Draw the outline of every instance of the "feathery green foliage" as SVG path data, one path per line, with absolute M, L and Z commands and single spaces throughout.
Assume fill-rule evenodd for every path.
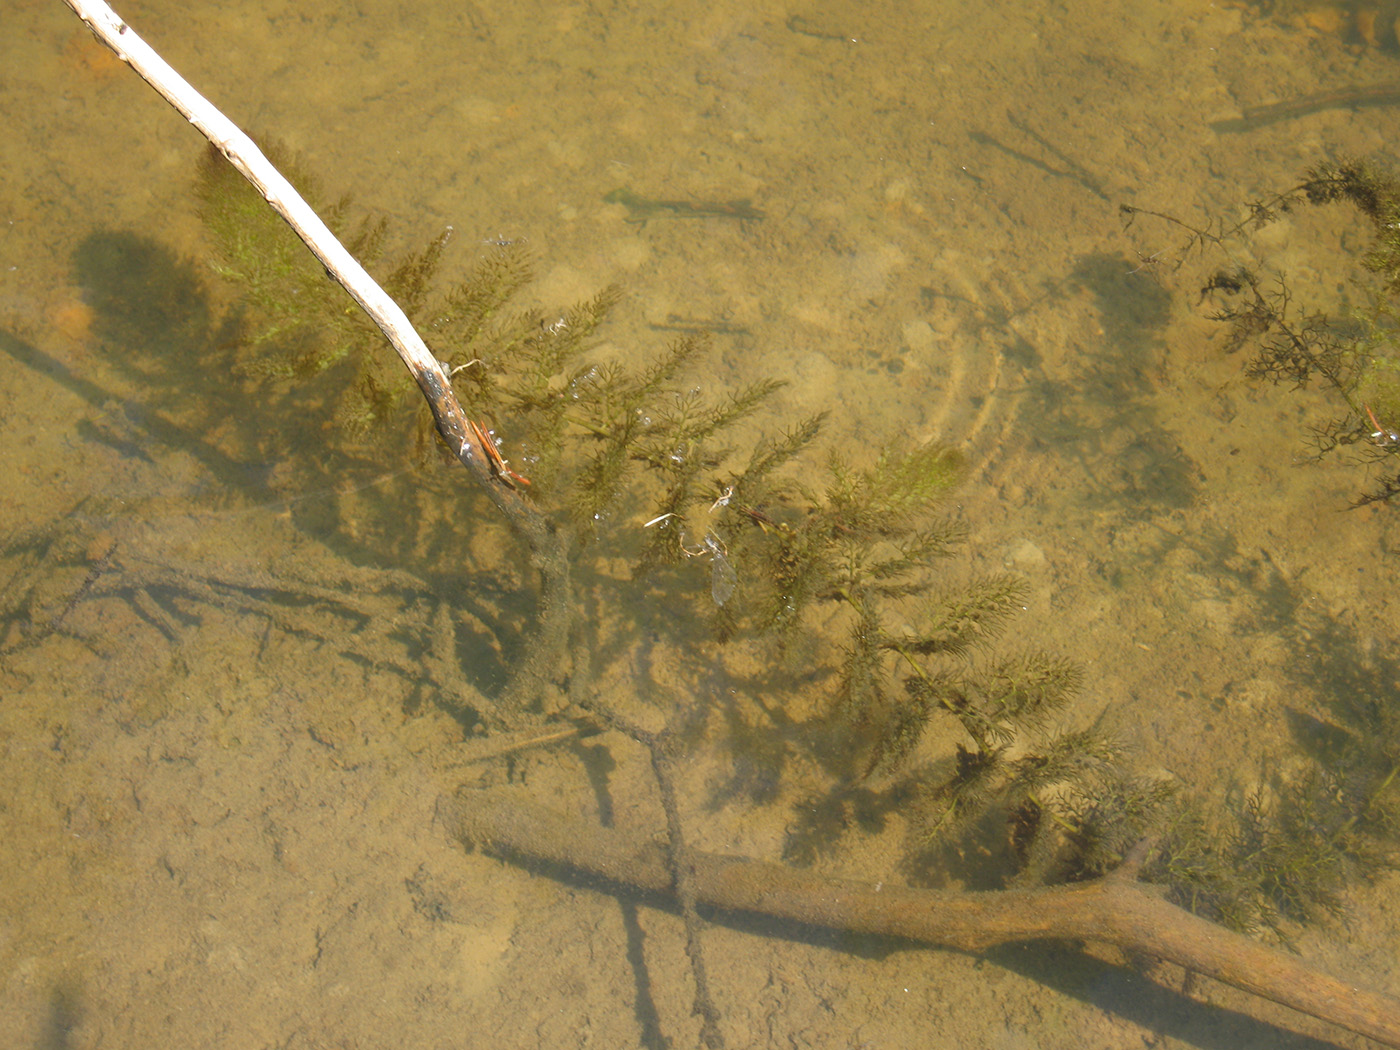
M 512 248 L 489 252 L 463 283 L 438 296 L 435 283 L 448 240 L 444 234 L 388 269 L 383 281 L 452 373 L 455 389 L 471 416 L 502 425 L 533 500 L 583 542 L 607 532 L 618 507 L 639 531 L 638 562 L 643 571 L 698 562 L 710 569 L 710 592 L 698 600 L 714 614 L 721 638 L 771 634 L 788 640 L 838 609 L 838 692 L 819 716 L 844 742 L 822 758 L 854 783 L 879 776 L 910 796 L 914 812 L 956 811 L 961 821 L 999 805 L 1026 826 L 1029 809 L 1054 806 L 1048 785 L 1070 782 L 1084 772 L 1066 756 L 1095 752 L 1092 739 L 1049 732 L 1049 717 L 1078 689 L 1078 671 L 1045 653 L 989 656 L 1005 623 L 1025 601 L 1022 582 L 1000 573 L 954 584 L 943 565 L 967 537 L 966 526 L 945 513 L 942 503 L 964 474 L 959 453 L 943 445 L 891 446 L 863 465 L 833 454 L 816 489 L 797 483 L 789 469 L 817 440 L 825 417 L 811 416 L 736 453 L 730 437 L 783 384 L 769 378 L 717 398 L 707 398 L 683 379 L 707 349 L 704 339 L 678 340 L 640 370 L 589 359 L 595 334 L 620 297 L 614 288 L 556 314 L 514 310 L 512 300 L 530 279 L 528 260 Z M 294 348 L 299 371 L 344 374 L 338 420 L 354 427 L 390 419 L 409 388 L 310 259 L 241 183 L 211 158 L 200 173 L 206 219 L 221 248 L 221 273 L 247 291 L 245 330 L 251 347 L 275 341 Z M 938 722 L 962 732 L 950 773 L 931 779 L 920 745 Z M 358 243 L 373 265 L 383 258 L 384 227 L 365 221 Z M 314 200 L 315 187 L 300 174 L 295 179 Z M 342 229 L 348 205 L 332 209 Z
M 1370 161 L 1347 159 L 1309 169 L 1301 183 L 1265 201 L 1251 203 L 1242 221 L 1197 228 L 1168 215 L 1123 206 L 1128 226 L 1144 215 L 1188 235 L 1172 262 L 1179 267 L 1196 254 L 1223 259 L 1203 282 L 1200 299 L 1217 303 L 1213 317 L 1227 325 L 1228 349 L 1247 348 L 1246 375 L 1295 388 L 1315 385 L 1332 397 L 1334 414 L 1311 425 L 1311 440 L 1319 455 L 1366 463 L 1371 481 L 1353 505 L 1391 501 L 1400 488 L 1400 354 L 1395 337 L 1400 319 L 1400 185 L 1395 173 Z M 1394 714 L 1392 671 L 1384 671 L 1376 681 L 1355 669 L 1327 683 L 1336 722 L 1324 725 L 1320 736 L 1340 742 L 1291 775 L 1260 773 L 1254 786 L 1238 788 L 1224 808 L 1181 798 L 1173 785 L 1126 779 L 1073 817 L 1086 872 L 1107 870 L 1134 836 L 1149 835 L 1160 842 L 1146 875 L 1168 883 L 1179 901 L 1230 926 L 1284 933 L 1284 924 L 1337 913 L 1345 884 L 1355 876 L 1393 865 L 1400 836 L 1400 718 Z M 1261 273 L 1235 258 L 1252 233 L 1301 208 L 1332 209 L 1327 218 L 1361 220 L 1369 230 L 1370 243 L 1357 260 L 1332 261 L 1326 284 L 1342 289 L 1343 306 L 1329 312 L 1304 303 L 1283 273 Z
M 245 354 L 243 367 L 252 374 L 305 375 L 325 370 L 365 341 L 372 329 L 354 303 L 237 170 L 211 145 L 203 154 L 195 183 L 201 218 L 212 236 L 219 255 L 213 270 L 241 290 L 246 321 L 240 338 L 248 348 L 264 352 Z M 326 207 L 318 185 L 287 150 L 272 143 L 264 151 L 358 258 L 369 265 L 382 257 L 385 223 L 365 220 L 352 232 L 346 228 L 347 198 Z
M 823 415 L 800 419 L 774 436 L 741 442 L 740 429 L 782 384 L 770 378 L 709 398 L 689 379 L 708 349 L 704 339 L 680 339 L 638 369 L 594 358 L 597 332 L 621 297 L 614 287 L 558 312 L 518 309 L 513 303 L 532 277 L 528 258 L 515 247 L 490 248 L 459 284 L 439 291 L 448 236 L 386 264 L 384 224 L 363 220 L 350 238 L 450 369 L 456 391 L 471 417 L 500 428 L 515 469 L 530 478 L 528 497 L 574 541 L 570 557 L 581 560 L 593 540 L 607 540 L 610 557 L 625 537 L 641 571 L 695 577 L 690 566 L 708 569 L 709 581 L 689 598 L 714 617 L 722 640 L 769 635 L 785 650 L 804 638 L 832 654 L 829 696 L 810 710 L 802 735 L 831 777 L 830 795 L 807 808 L 790 844 L 792 855 L 809 856 L 831 837 L 824 820 L 876 826 L 882 805 L 901 811 L 909 828 L 909 863 L 915 878 L 932 878 L 949 849 L 966 855 L 969 839 L 998 834 L 1009 853 L 1003 878 L 1067 879 L 1115 865 L 1142 834 L 1164 834 L 1157 872 L 1207 911 L 1243 919 L 1291 911 L 1306 894 L 1324 900 L 1330 853 L 1296 847 L 1303 808 L 1247 806 L 1204 848 L 1206 821 L 1183 821 L 1170 783 L 1133 776 L 1119 747 L 1099 729 L 1057 725 L 1082 683 L 1078 667 L 1049 653 L 1006 646 L 1002 632 L 1028 600 L 1024 582 L 1005 572 L 960 579 L 948 566 L 969 531 L 944 506 L 965 470 L 958 452 L 940 444 L 888 447 L 865 463 L 831 455 L 817 482 L 793 469 L 821 435 Z M 242 330 L 253 374 L 277 347 L 291 351 L 298 375 L 324 375 L 323 394 L 347 429 L 394 422 L 414 392 L 391 355 L 277 220 L 211 159 L 201 174 L 206 220 L 221 249 L 220 272 L 244 290 Z M 785 745 L 770 741 L 753 747 L 776 762 Z M 330 209 L 337 229 L 348 229 L 349 205 Z M 1224 878 L 1223 856 L 1235 866 L 1236 883 Z
M 1312 425 L 1311 441 L 1320 456 L 1346 449 L 1370 467 L 1371 480 L 1354 505 L 1389 501 L 1400 493 L 1400 376 L 1400 353 L 1394 336 L 1400 320 L 1400 185 L 1394 173 L 1368 161 L 1351 159 L 1310 169 L 1302 183 L 1265 201 L 1250 204 L 1244 221 L 1199 229 L 1173 217 L 1123 205 L 1122 212 L 1129 226 L 1141 215 L 1159 219 L 1188 234 L 1175 264 L 1198 251 L 1215 250 L 1227 260 L 1204 281 L 1200 295 L 1219 304 L 1212 316 L 1229 326 L 1228 346 L 1251 351 L 1245 370 L 1250 377 L 1297 388 L 1318 383 L 1337 400 L 1338 413 Z M 1348 290 L 1350 301 L 1342 316 L 1296 303 L 1295 293 L 1282 274 L 1263 274 L 1234 260 L 1234 246 L 1253 232 L 1302 207 L 1323 207 L 1340 204 L 1348 207 L 1370 227 L 1371 244 L 1359 261 L 1374 280 L 1349 272 L 1336 275 L 1336 283 Z
M 943 565 L 966 538 L 967 528 L 944 512 L 943 502 L 964 474 L 960 455 L 944 445 L 891 446 L 863 465 L 832 455 L 816 489 L 797 483 L 789 469 L 817 440 L 825 417 L 811 416 L 736 453 L 730 436 L 783 384 L 769 378 L 713 399 L 684 379 L 707 349 L 704 339 L 678 340 L 640 369 L 590 360 L 595 333 L 620 298 L 615 288 L 555 314 L 515 310 L 511 302 L 530 280 L 529 262 L 515 249 L 489 251 L 464 281 L 439 296 L 435 284 L 448 242 L 445 234 L 390 267 L 382 279 L 452 373 L 457 394 L 472 417 L 502 426 L 533 501 L 584 542 L 607 531 L 621 507 L 638 535 L 637 558 L 643 571 L 697 563 L 710 568 L 710 592 L 698 600 L 714 614 L 721 637 L 771 634 L 787 639 L 841 609 L 839 686 L 822 718 L 845 742 L 824 760 L 858 782 L 876 776 L 906 786 L 916 811 L 952 808 L 966 817 L 996 804 L 1008 809 L 1050 796 L 1046 783 L 1074 780 L 1078 769 L 1061 755 L 1092 742 L 1049 732 L 1048 719 L 1079 686 L 1075 668 L 1043 653 L 989 656 L 1005 623 L 1025 600 L 1021 581 L 1001 573 L 954 585 Z M 262 361 L 269 341 L 291 347 L 301 373 L 335 370 L 342 377 L 337 419 L 351 428 L 391 419 L 410 387 L 315 263 L 239 180 L 212 157 L 200 171 L 206 220 L 221 249 L 220 273 L 246 290 L 244 333 Z M 962 731 L 951 774 L 930 781 L 920 745 L 938 722 Z M 365 221 L 356 242 L 374 266 L 383 260 L 384 225 Z M 331 212 L 342 230 L 350 207 L 344 201 Z M 316 187 L 297 173 L 293 178 L 314 201 Z
M 681 340 L 640 371 L 588 361 L 597 330 L 620 299 L 619 289 L 609 288 L 556 314 L 513 308 L 513 300 L 532 278 L 529 260 L 517 246 L 491 247 L 460 284 L 438 292 L 450 230 L 384 268 L 386 228 L 382 221 L 362 220 L 347 237 L 349 200 L 321 209 L 330 227 L 380 280 L 448 368 L 465 410 L 509 446 L 540 505 L 563 508 L 578 535 L 590 537 L 626 492 L 630 499 L 655 499 L 655 515 L 681 514 L 704 493 L 728 451 L 717 439 L 754 410 L 782 384 L 771 379 L 713 401 L 681 385 L 683 374 L 706 349 L 703 339 Z M 218 250 L 217 273 L 241 291 L 241 340 L 247 374 L 271 378 L 314 375 L 335 370 L 342 376 L 331 391 L 337 424 L 352 434 L 392 419 L 405 404 L 417 404 L 414 384 L 391 354 L 383 353 L 383 338 L 258 195 L 215 150 L 201 164 L 197 183 L 202 216 Z M 267 152 L 315 208 L 322 203 L 319 189 L 287 152 L 273 145 Z M 693 553 L 680 521 L 659 532 L 667 557 Z M 420 407 L 420 438 L 431 423 Z M 803 433 L 802 445 L 815 438 L 815 429 Z

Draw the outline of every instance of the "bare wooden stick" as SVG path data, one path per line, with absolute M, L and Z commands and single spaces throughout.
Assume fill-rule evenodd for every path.
M 433 412 L 439 433 L 484 489 L 515 524 L 521 519 L 540 530 L 539 516 L 514 490 L 496 481 L 487 455 L 453 391 L 445 367 L 430 351 L 400 307 L 349 253 L 284 176 L 269 162 L 251 138 L 189 84 L 101 0 L 64 0 L 98 37 L 205 136 L 257 189 L 384 333 L 414 377 Z
M 948 893 L 839 880 L 782 865 L 687 850 L 692 887 L 699 901 L 727 911 L 752 913 L 835 929 L 897 937 L 977 953 L 999 944 L 1040 940 L 1094 941 L 1159 958 L 1394 1047 L 1400 1047 L 1400 999 L 1337 980 L 1302 959 L 1227 930 L 1176 907 L 1134 879 L 1135 869 L 1078 884 L 999 892 Z M 454 838 L 499 856 L 567 868 L 652 894 L 672 895 L 675 886 L 665 849 L 655 843 L 555 813 L 514 793 L 487 791 L 438 800 L 438 815 Z
M 497 704 L 496 717 L 510 725 L 517 722 L 520 710 L 548 694 L 567 656 L 572 611 L 567 542 L 543 514 L 497 476 L 480 430 L 468 420 L 453 390 L 445 366 L 434 356 L 397 303 L 379 286 L 247 135 L 189 84 L 101 0 L 64 0 L 98 37 L 205 136 L 250 181 L 384 333 L 414 377 L 433 414 L 440 435 L 529 548 L 542 582 L 539 611 L 530 654 L 518 662 Z

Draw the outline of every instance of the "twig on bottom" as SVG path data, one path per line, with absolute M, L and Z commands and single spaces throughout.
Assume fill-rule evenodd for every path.
M 1162 959 L 1393 1047 L 1400 1047 L 1400 999 L 1338 980 L 1300 958 L 1234 933 L 1176 907 L 1142 883 L 1112 875 L 1080 883 L 1025 890 L 951 893 L 838 880 L 777 864 L 691 850 L 685 854 L 697 901 L 726 911 L 763 915 L 826 928 L 896 937 L 977 953 L 1000 944 L 1041 940 L 1094 941 Z M 553 865 L 596 876 L 616 886 L 655 894 L 674 895 L 675 883 L 667 851 L 652 842 L 555 813 L 512 792 L 483 791 L 438 799 L 438 817 L 456 839 L 507 859 Z

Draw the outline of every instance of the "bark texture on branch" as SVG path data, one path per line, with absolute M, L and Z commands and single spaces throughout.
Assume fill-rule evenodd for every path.
M 833 879 L 783 865 L 688 850 L 696 899 L 724 911 L 751 913 L 834 929 L 902 938 L 977 953 L 999 944 L 1040 940 L 1095 941 L 1162 959 L 1392 1046 L 1400 1048 L 1400 999 L 1337 980 L 1293 955 L 1232 932 L 1182 910 L 1126 875 L 1039 889 L 951 894 Z M 555 813 L 512 792 L 475 792 L 438 800 L 438 816 L 455 839 L 503 858 L 556 865 L 653 894 L 672 894 L 672 880 L 663 846 Z

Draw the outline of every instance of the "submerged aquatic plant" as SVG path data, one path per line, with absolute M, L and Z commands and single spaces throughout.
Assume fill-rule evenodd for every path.
M 1352 506 L 1390 502 L 1400 489 L 1400 380 L 1400 178 L 1372 161 L 1346 159 L 1314 167 L 1294 187 L 1247 206 L 1242 220 L 1197 226 L 1159 212 L 1123 205 L 1125 224 L 1154 220 L 1186 235 L 1177 250 L 1143 259 L 1146 266 L 1181 268 L 1188 259 L 1205 259 L 1199 301 L 1212 303 L 1210 316 L 1226 326 L 1226 350 L 1247 352 L 1244 371 L 1248 377 L 1295 389 L 1317 387 L 1333 407 L 1332 414 L 1309 425 L 1308 436 L 1317 455 L 1340 465 L 1366 464 L 1369 480 Z M 1288 772 L 1262 768 L 1252 783 L 1235 784 L 1223 804 L 1182 799 L 1166 805 L 1163 785 L 1126 782 L 1106 794 L 1078 820 L 1083 862 L 1091 872 L 1106 870 L 1133 836 L 1147 831 L 1161 842 L 1148 874 L 1172 886 L 1178 900 L 1226 924 L 1247 929 L 1266 928 L 1283 937 L 1288 924 L 1339 914 L 1345 888 L 1354 879 L 1394 867 L 1399 839 L 1400 730 L 1393 704 L 1396 670 L 1389 659 L 1374 660 L 1327 628 L 1321 632 L 1348 653 L 1348 665 L 1317 683 L 1329 717 L 1295 715 L 1295 727 L 1311 761 Z M 1342 305 L 1328 311 L 1304 301 L 1285 274 L 1243 262 L 1256 232 L 1301 209 L 1332 209 L 1325 218 L 1365 223 L 1371 242 L 1358 258 L 1330 256 L 1328 283 L 1341 289 Z M 1305 630 L 1299 629 L 1311 676 L 1326 664 Z
M 438 291 L 447 237 L 441 236 L 387 269 L 385 281 L 450 370 L 456 393 L 470 415 L 506 435 L 512 464 L 501 475 L 570 536 L 574 560 L 594 538 L 618 538 L 608 527 L 617 508 L 625 506 L 635 565 L 642 574 L 697 563 L 708 570 L 709 586 L 693 593 L 697 612 L 709 610 L 721 640 L 770 635 L 790 645 L 799 634 L 823 631 L 838 658 L 835 693 L 812 716 L 841 747 L 820 747 L 820 758 L 843 785 L 880 783 L 909 797 L 920 851 L 941 834 L 961 831 L 994 807 L 1028 840 L 1060 814 L 1113 751 L 1092 732 L 1056 733 L 1049 720 L 1077 690 L 1080 672 L 1068 662 L 1041 652 L 997 653 L 1002 626 L 1023 605 L 1023 584 L 1004 573 L 956 583 L 945 564 L 966 540 L 967 527 L 944 511 L 944 501 L 963 476 L 960 454 L 939 443 L 887 449 L 865 465 L 834 455 L 801 482 L 791 469 L 818 440 L 825 417 L 811 416 L 736 452 L 730 435 L 783 384 L 768 378 L 716 399 L 705 398 L 683 378 L 707 346 L 695 337 L 672 343 L 639 369 L 591 360 L 594 335 L 620 298 L 616 288 L 554 313 L 515 309 L 512 302 L 530 279 L 529 261 L 517 248 L 492 249 L 462 282 Z M 217 247 L 216 272 L 242 290 L 240 329 L 251 373 L 264 369 L 269 342 L 290 348 L 298 374 L 327 376 L 339 422 L 354 428 L 390 421 L 411 393 L 409 380 L 383 371 L 377 340 L 279 222 L 266 220 L 261 200 L 217 155 L 209 155 L 198 173 L 203 216 Z M 329 213 L 373 265 L 384 262 L 385 224 L 349 218 L 351 204 L 343 199 Z M 940 722 L 964 734 L 946 758 L 920 752 L 930 727 Z M 316 188 L 283 153 L 274 150 L 307 193 Z
M 877 810 L 904 815 L 910 876 L 942 880 L 967 839 L 1003 841 L 992 881 L 1088 878 L 1112 868 L 1145 836 L 1162 842 L 1147 873 L 1173 887 L 1178 900 L 1234 925 L 1272 927 L 1310 913 L 1305 898 L 1325 911 L 1358 841 L 1344 811 L 1317 820 L 1312 781 L 1245 793 L 1254 802 L 1227 808 L 1186 806 L 1175 782 L 1140 776 L 1121 746 L 1095 727 L 1067 728 L 1058 721 L 1081 685 L 1081 671 L 1069 661 L 1039 650 L 1008 651 L 1001 635 L 1026 598 L 1020 578 L 1002 572 L 962 580 L 948 568 L 969 532 L 944 506 L 964 471 L 957 450 L 938 444 L 886 449 L 865 465 L 831 454 L 821 468 L 801 465 L 822 433 L 823 415 L 811 416 L 737 450 L 732 435 L 782 384 L 768 379 L 711 400 L 685 378 L 707 349 L 704 339 L 686 338 L 661 349 L 640 369 L 593 360 L 592 344 L 621 295 L 615 287 L 556 313 L 514 307 L 531 274 L 529 259 L 515 247 L 492 248 L 459 283 L 440 291 L 447 238 L 441 235 L 386 268 L 386 279 L 448 367 L 461 402 L 487 430 L 506 434 L 503 483 L 515 483 L 561 531 L 576 562 L 596 539 L 610 558 L 624 545 L 642 575 L 698 566 L 703 582 L 686 596 L 697 614 L 711 616 L 721 642 L 771 635 L 788 652 L 816 644 L 834 656 L 827 699 L 792 709 L 829 782 L 809 786 L 786 851 L 799 861 L 836 846 L 848 826 L 880 826 Z M 414 396 L 409 380 L 383 366 L 377 333 L 348 314 L 342 297 L 278 222 L 259 223 L 261 199 L 212 156 L 200 168 L 202 211 L 218 247 L 218 273 L 246 292 L 238 318 L 252 376 L 270 341 L 291 346 L 299 374 L 324 376 L 339 423 L 352 430 L 394 424 Z M 1222 275 L 1209 288 L 1241 302 L 1228 319 L 1237 338 L 1258 344 L 1251 367 L 1260 376 L 1302 382 L 1318 377 L 1351 399 L 1378 356 L 1360 354 L 1319 320 L 1299 322 L 1252 277 Z M 1312 172 L 1304 188 L 1252 211 L 1255 224 L 1300 201 L 1348 199 L 1385 216 L 1385 190 L 1366 169 Z M 330 211 L 374 262 L 383 260 L 387 230 L 379 221 L 350 222 L 351 204 L 343 200 Z M 568 675 L 567 646 L 541 662 L 546 676 Z M 1194 231 L 1207 244 L 1225 234 Z M 582 696 L 576 669 L 568 690 Z
M 1400 185 L 1394 173 L 1367 160 L 1345 160 L 1309 169 L 1301 183 L 1266 200 L 1249 204 L 1244 220 L 1201 228 L 1161 213 L 1122 205 L 1125 222 L 1130 225 L 1140 216 L 1160 220 L 1187 233 L 1174 261 L 1177 266 L 1200 251 L 1210 250 L 1225 256 L 1225 264 L 1213 268 L 1201 285 L 1201 298 L 1219 303 L 1212 316 L 1228 326 L 1228 349 L 1248 349 L 1247 376 L 1295 388 L 1318 384 L 1336 400 L 1338 413 L 1311 425 L 1311 440 L 1319 456 L 1348 449 L 1370 467 L 1371 480 L 1353 505 L 1386 502 L 1400 494 L 1400 364 L 1396 336 L 1400 314 Z M 1372 243 L 1359 260 L 1369 280 L 1349 271 L 1335 275 L 1351 299 L 1341 315 L 1300 303 L 1284 274 L 1270 274 L 1237 261 L 1235 248 L 1255 232 L 1298 208 L 1346 205 L 1369 226 Z

